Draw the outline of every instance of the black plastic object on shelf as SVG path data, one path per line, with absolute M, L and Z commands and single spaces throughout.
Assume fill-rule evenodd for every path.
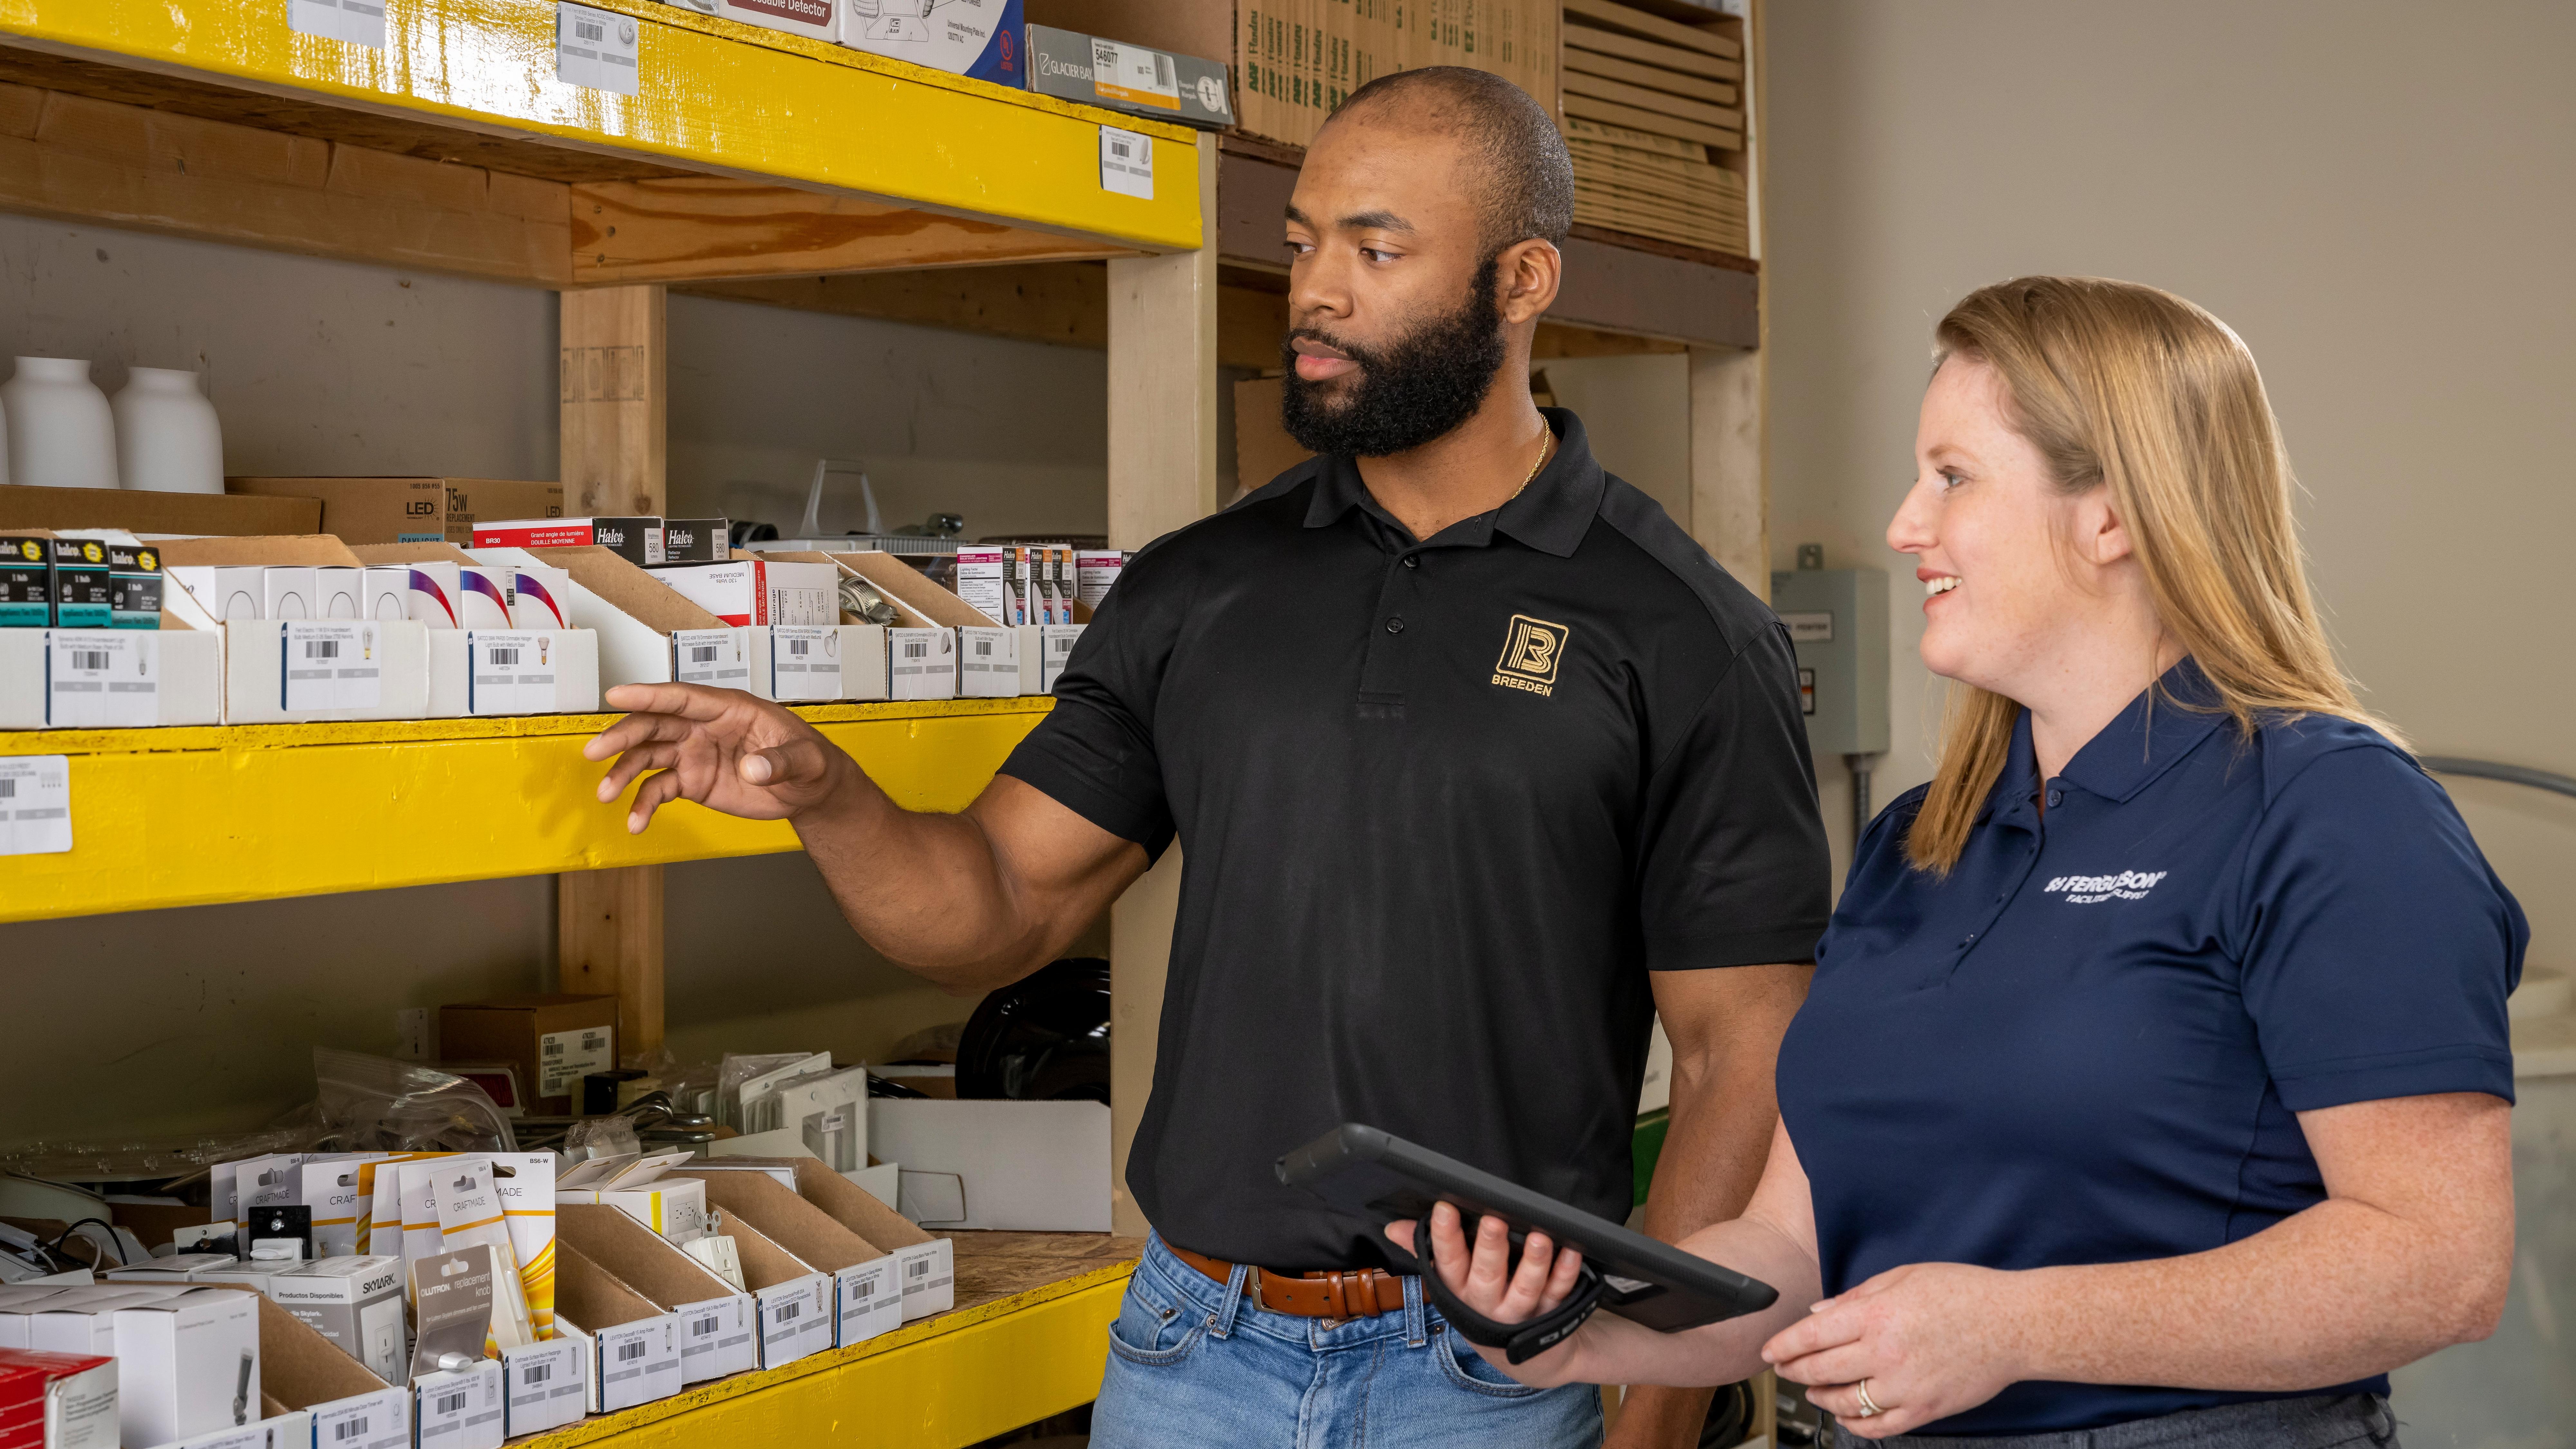
M 1054 962 L 1018 982 L 987 995 L 972 1014 L 959 1043 L 956 1092 L 960 1098 L 1110 1101 L 1110 962 L 1100 958 L 1065 958 Z

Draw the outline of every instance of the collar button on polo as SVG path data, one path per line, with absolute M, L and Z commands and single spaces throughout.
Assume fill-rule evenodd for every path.
M 1385 630 L 1390 634 L 1400 634 L 1404 631 L 1405 625 L 1402 617 L 1391 617 L 1386 621 Z
M 1410 568 L 1418 568 L 1420 556 L 1407 554 L 1402 560 L 1405 567 Z

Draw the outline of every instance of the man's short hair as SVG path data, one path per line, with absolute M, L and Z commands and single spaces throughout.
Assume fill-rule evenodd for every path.
M 1465 67 L 1437 66 L 1400 71 L 1373 79 L 1350 95 L 1334 113 L 1335 120 L 1375 107 L 1411 107 L 1436 129 L 1458 136 L 1484 167 L 1478 208 L 1483 220 L 1483 250 L 1489 256 L 1519 241 L 1534 237 L 1561 244 L 1572 223 L 1574 185 L 1568 148 L 1545 110 L 1517 85 L 1497 75 Z

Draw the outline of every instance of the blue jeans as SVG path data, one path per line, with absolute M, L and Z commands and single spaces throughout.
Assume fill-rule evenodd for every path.
M 1520 1385 L 1491 1367 L 1424 1302 L 1419 1281 L 1407 1279 L 1404 1310 L 1340 1323 L 1267 1311 L 1243 1292 L 1247 1270 L 1239 1267 L 1231 1284 L 1222 1286 L 1171 1255 L 1157 1235 L 1149 1242 L 1111 1331 L 1110 1358 L 1091 1426 L 1093 1449 L 1567 1449 L 1593 1449 L 1604 1434 L 1598 1389 L 1584 1384 L 1542 1390 Z

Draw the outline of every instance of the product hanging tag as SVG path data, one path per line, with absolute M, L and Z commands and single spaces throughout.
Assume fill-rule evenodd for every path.
M 0 756 L 0 856 L 69 852 L 73 846 L 69 806 L 68 756 Z
M 1149 201 L 1153 198 L 1152 143 L 1149 136 L 1103 124 L 1100 128 L 1100 163 L 1101 185 L 1104 190 Z
M 379 49 L 385 48 L 387 43 L 384 0 L 286 0 L 290 27 L 296 33 L 323 37 Z
M 482 716 L 545 713 L 555 709 L 555 695 L 557 642 L 553 634 L 545 632 L 475 630 L 469 633 L 469 714 Z
M 323 712 L 379 709 L 382 703 L 381 632 L 375 621 L 341 622 L 286 621 L 282 627 L 281 709 L 292 712 Z
M 150 727 L 159 722 L 157 637 L 154 632 L 122 630 L 53 630 L 48 640 L 48 725 L 53 728 Z
M 640 26 L 634 18 L 565 1 L 557 6 L 556 70 L 561 82 L 632 96 L 638 94 Z

